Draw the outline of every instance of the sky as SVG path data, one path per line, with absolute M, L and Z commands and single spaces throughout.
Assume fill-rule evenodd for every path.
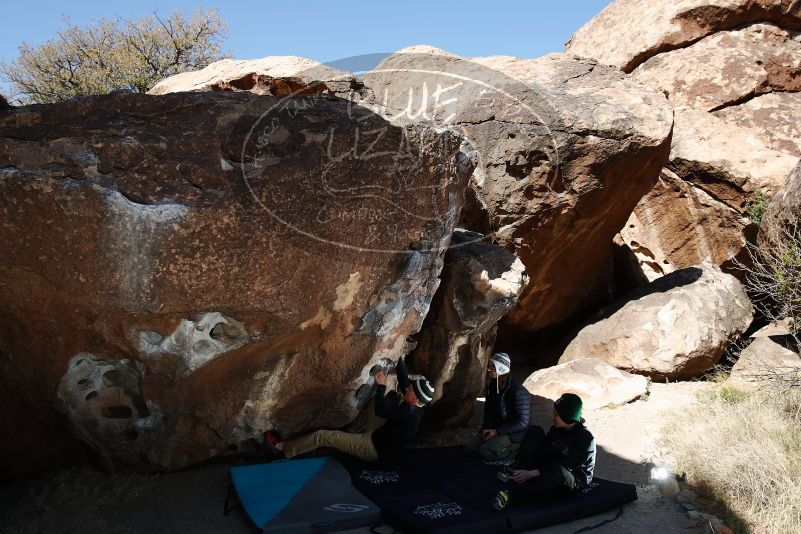
M 237 59 L 252 59 L 272 55 L 298 55 L 325 62 L 366 54 L 386 53 L 415 44 L 429 44 L 460 55 L 473 57 L 500 54 L 522 57 L 535 57 L 562 50 L 565 43 L 573 33 L 608 4 L 611 0 L 436 0 L 362 1 L 255 1 L 115 0 L 74 0 L 68 1 L 20 0 L 12 2 L 6 0 L 0 11 L 0 60 L 14 61 L 19 43 L 40 44 L 52 38 L 63 25 L 62 16 L 67 15 L 74 24 L 83 25 L 102 18 L 147 16 L 153 12 L 168 14 L 172 11 L 217 8 L 229 27 L 224 50 Z M 4 81 L 0 83 L 0 92 L 9 93 L 8 86 Z

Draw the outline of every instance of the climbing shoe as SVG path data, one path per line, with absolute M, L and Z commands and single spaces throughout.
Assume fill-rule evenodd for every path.
M 509 504 L 510 500 L 509 491 L 503 490 L 497 494 L 492 503 L 494 509 L 498 511 L 503 511 Z
M 280 436 L 276 433 L 272 431 L 268 431 L 264 433 L 264 448 L 265 452 L 269 454 L 272 458 L 277 459 L 281 459 L 285 457 L 283 451 L 279 450 L 276 445 L 280 440 Z

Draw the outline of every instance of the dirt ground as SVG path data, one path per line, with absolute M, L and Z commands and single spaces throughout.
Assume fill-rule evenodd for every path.
M 200 534 L 239 533 L 245 534 L 250 532 L 238 511 L 223 516 L 228 468 L 236 462 L 227 460 L 180 472 L 154 475 L 108 474 L 85 468 L 73 468 L 11 483 L 0 488 L 0 532 L 20 534 L 37 533 L 95 533 L 114 534 L 192 532 Z M 655 443 L 665 413 L 692 401 L 697 393 L 710 385 L 701 381 L 670 384 L 652 384 L 650 397 L 621 407 L 599 409 L 585 414 L 588 428 L 595 434 L 598 446 L 597 476 L 636 484 L 640 500 L 624 507 L 624 514 L 615 521 L 590 531 L 595 534 L 688 533 L 709 532 L 688 518 L 676 503 L 664 498 L 656 488 L 649 484 L 649 462 L 656 454 Z M 536 531 L 543 534 L 571 534 L 583 527 L 595 525 L 616 515 L 616 510 L 598 516 Z M 536 423 L 547 427 L 550 423 L 551 404 L 542 403 L 535 406 Z M 450 436 L 461 440 L 471 432 L 466 429 Z M 377 531 L 388 534 L 394 530 L 384 524 Z M 350 533 L 368 533 L 367 528 Z

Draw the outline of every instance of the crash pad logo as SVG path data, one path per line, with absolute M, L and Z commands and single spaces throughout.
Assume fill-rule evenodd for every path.
M 363 470 L 359 477 L 360 479 L 375 485 L 398 482 L 400 477 L 398 471 L 379 471 Z
M 508 466 L 512 464 L 514 460 L 483 460 L 484 465 L 495 466 Z
M 462 506 L 455 502 L 451 502 L 449 503 L 437 503 L 417 506 L 413 514 L 423 516 L 429 519 L 437 519 L 454 516 L 462 515 L 463 511 Z
M 335 512 L 354 513 L 360 512 L 368 509 L 370 507 L 366 505 L 354 504 L 334 504 L 324 507 L 324 510 Z

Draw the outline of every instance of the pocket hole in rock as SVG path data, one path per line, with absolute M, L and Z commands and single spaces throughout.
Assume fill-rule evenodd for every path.
M 132 397 L 132 401 L 137 412 L 139 417 L 147 417 L 151 414 L 144 399 L 139 395 L 134 394 Z
M 79 380 L 77 383 L 78 388 L 81 390 L 85 390 L 89 388 L 91 384 L 90 380 L 86 378 Z
M 85 396 L 85 401 L 89 401 L 93 399 L 99 398 L 99 393 L 96 391 L 92 391 Z
M 104 417 L 114 419 L 124 419 L 131 418 L 133 414 L 131 408 L 127 406 L 118 405 L 116 406 L 110 406 L 102 408 L 101 413 Z
M 118 386 L 120 382 L 120 373 L 116 370 L 112 370 L 105 372 L 102 376 L 104 385 L 109 386 Z
M 195 352 L 200 352 L 205 350 L 209 348 L 211 345 L 207 340 L 202 340 L 195 342 L 192 346 L 192 350 Z
M 211 330 L 209 335 L 213 339 L 219 341 L 235 340 L 243 335 L 243 334 L 237 326 L 223 322 L 218 322 Z

